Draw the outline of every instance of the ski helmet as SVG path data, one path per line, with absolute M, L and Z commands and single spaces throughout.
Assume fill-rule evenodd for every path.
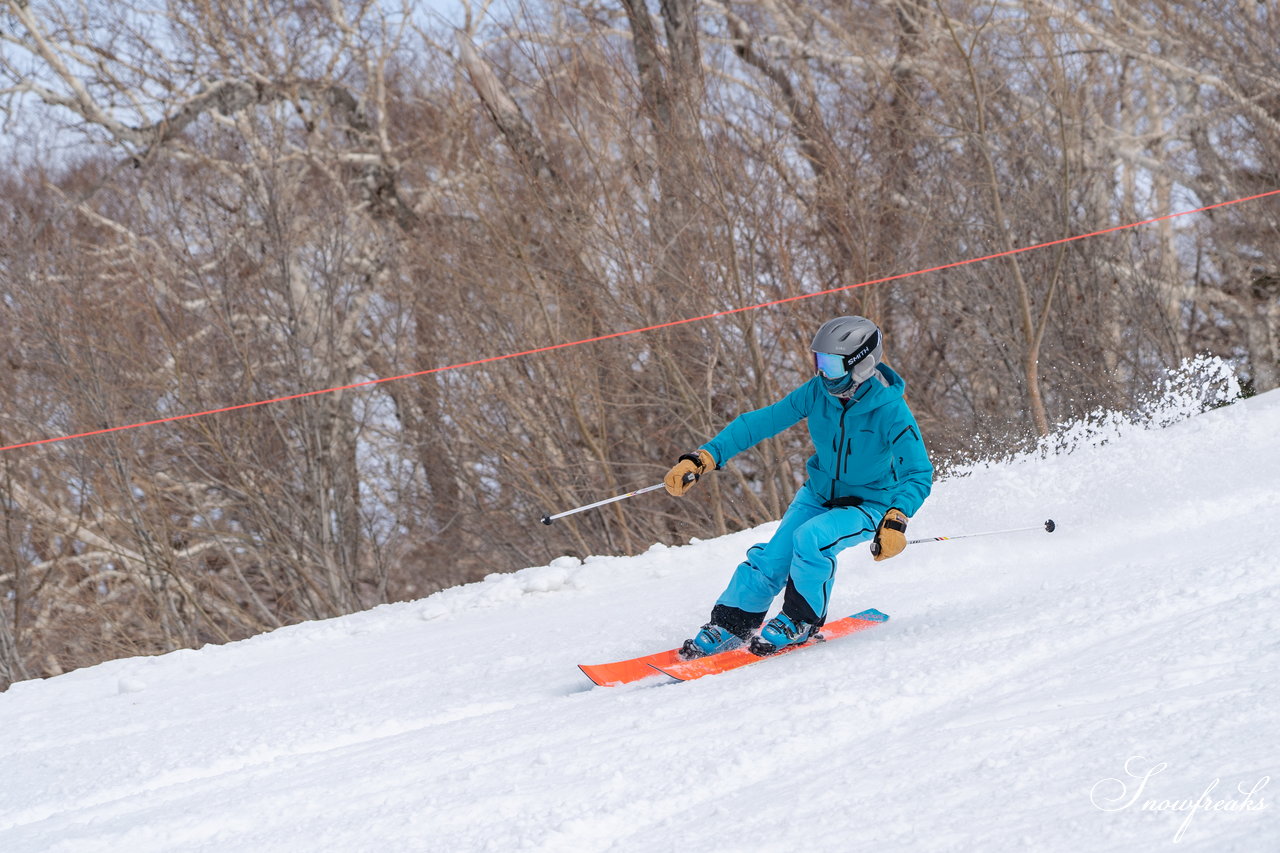
M 845 316 L 832 319 L 821 326 L 811 344 L 815 370 L 823 379 L 828 391 L 838 396 L 849 392 L 872 376 L 883 355 L 883 338 L 879 328 L 871 321 L 861 316 Z

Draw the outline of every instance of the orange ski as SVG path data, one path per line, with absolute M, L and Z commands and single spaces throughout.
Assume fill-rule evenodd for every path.
M 681 660 L 677 657 L 674 663 L 664 664 L 652 662 L 648 664 L 655 670 L 681 681 L 686 681 L 720 673 L 835 639 L 867 629 L 888 620 L 887 615 L 874 608 L 825 624 L 817 636 L 801 644 L 786 647 L 772 655 L 762 657 L 751 653 L 745 646 L 732 650 L 687 661 Z
M 667 651 L 627 660 L 595 665 L 578 665 L 583 673 L 598 686 L 616 686 L 629 683 L 658 674 L 654 666 L 668 666 L 681 661 L 675 648 Z

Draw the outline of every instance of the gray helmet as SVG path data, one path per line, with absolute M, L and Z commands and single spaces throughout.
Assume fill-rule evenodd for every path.
M 883 339 L 880 330 L 872 321 L 860 316 L 845 316 L 833 319 L 823 324 L 816 334 L 811 344 L 811 350 L 815 355 L 815 369 L 829 381 L 841 379 L 844 375 L 840 368 L 852 376 L 851 385 L 855 387 L 872 376 L 883 355 Z M 822 359 L 822 354 L 841 356 L 840 360 Z

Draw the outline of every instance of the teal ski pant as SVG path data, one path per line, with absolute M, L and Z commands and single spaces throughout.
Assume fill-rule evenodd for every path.
M 753 614 L 765 614 L 780 591 L 786 590 L 782 610 L 790 617 L 818 624 L 825 620 L 837 567 L 837 555 L 846 548 L 873 538 L 877 525 L 887 509 L 871 503 L 847 507 L 827 508 L 806 484 L 799 491 L 784 515 L 776 532 L 768 542 L 755 544 L 747 551 L 746 558 L 737 568 L 717 603 Z

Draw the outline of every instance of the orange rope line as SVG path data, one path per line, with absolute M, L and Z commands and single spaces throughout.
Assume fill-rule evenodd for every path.
M 470 367 L 624 337 L 687 324 L 701 322 L 747 311 L 755 310 L 964 266 L 1078 241 L 1268 197 L 1280 194 L 1278 189 L 1242 198 L 1160 216 L 1086 233 L 904 273 L 896 274 L 812 293 L 808 293 L 674 321 L 572 341 L 387 377 L 196 412 L 177 415 L 125 425 L 19 443 L 0 447 L 1 452 L 83 438 L 262 406 L 326 394 L 369 387 L 374 385 Z

